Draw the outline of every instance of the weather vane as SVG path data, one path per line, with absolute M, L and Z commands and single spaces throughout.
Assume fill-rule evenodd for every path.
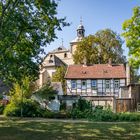
M 63 47 L 63 38 L 61 38 L 62 44 Z
M 82 26 L 82 15 L 80 18 L 80 23 Z

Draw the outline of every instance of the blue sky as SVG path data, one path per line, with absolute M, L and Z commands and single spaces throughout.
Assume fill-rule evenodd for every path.
M 87 36 L 90 34 L 94 34 L 99 30 L 107 28 L 109 28 L 116 32 L 120 34 L 122 33 L 122 23 L 127 19 L 131 18 L 132 14 L 132 9 L 136 6 L 140 6 L 140 0 L 60 0 L 58 6 L 57 10 L 58 12 L 58 17 L 66 17 L 66 21 L 72 24 L 68 27 L 64 27 L 62 31 L 57 32 L 57 35 L 58 39 L 57 39 L 49 45 L 47 47 L 45 50 L 46 53 L 60 46 L 63 38 L 64 43 L 64 47 L 69 48 L 69 44 L 76 36 L 76 31 L 77 27 L 80 23 L 80 17 L 82 17 L 84 28 L 85 26 L 85 35 Z M 123 46 L 124 50 L 124 54 L 127 55 L 128 50 L 126 49 L 125 44 Z

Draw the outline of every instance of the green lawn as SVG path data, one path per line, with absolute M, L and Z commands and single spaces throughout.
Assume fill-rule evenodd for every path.
M 104 139 L 109 140 L 107 139 L 114 140 L 112 139 L 121 140 L 140 140 L 140 122 L 128 123 L 124 122 L 114 123 L 106 122 L 98 123 L 92 122 L 88 122 L 65 120 L 57 120 L 37 119 L 27 119 L 17 120 L 19 119 L 11 120 L 1 119 L 0 122 L 0 140 L 60 140 L 95 140 L 97 139 L 102 140 Z

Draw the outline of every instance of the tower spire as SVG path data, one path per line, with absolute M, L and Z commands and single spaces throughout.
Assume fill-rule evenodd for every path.
M 63 39 L 64 38 L 61 38 L 62 43 L 61 41 L 62 45 L 61 43 L 62 47 L 64 42 Z
M 77 37 L 79 38 L 83 38 L 85 35 L 85 30 L 83 25 L 82 24 L 82 17 L 80 17 L 80 24 L 77 29 Z
M 80 18 L 80 25 L 82 25 L 82 15 Z

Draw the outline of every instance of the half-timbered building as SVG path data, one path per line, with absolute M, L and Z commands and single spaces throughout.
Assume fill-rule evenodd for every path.
M 67 91 L 66 96 L 68 98 L 66 101 L 68 105 L 72 105 L 76 100 L 75 101 L 75 97 L 81 97 L 91 101 L 95 105 L 109 106 L 114 110 L 116 110 L 116 100 L 119 96 L 119 94 L 121 87 L 125 86 L 130 84 L 130 68 L 128 65 L 120 64 L 114 64 L 110 63 L 108 64 L 95 64 L 91 66 L 85 65 L 72 65 L 68 66 L 67 71 L 65 76 L 67 88 L 66 91 Z
M 72 65 L 68 67 L 67 72 L 65 77 L 67 82 L 67 95 L 71 95 L 90 96 L 111 96 L 109 95 L 118 96 L 119 94 L 119 90 L 121 86 L 124 86 L 129 83 L 127 82 L 130 80 L 128 74 L 130 72 L 127 72 L 128 68 L 127 68 L 122 64 L 115 65 L 111 64 L 96 64 L 91 66 L 81 65 Z

